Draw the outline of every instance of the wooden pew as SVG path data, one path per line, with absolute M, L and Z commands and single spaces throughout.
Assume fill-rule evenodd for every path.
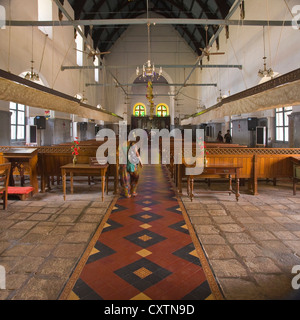
M 279 179 L 288 179 L 292 181 L 293 177 L 293 168 L 290 159 L 291 156 L 300 157 L 300 149 L 294 148 L 274 148 L 270 149 L 254 148 L 207 148 L 209 155 L 207 155 L 208 162 L 211 164 L 234 164 L 241 165 L 240 178 L 248 180 L 248 190 L 254 195 L 258 195 L 258 179 L 270 179 L 274 181 L 274 183 Z M 182 181 L 188 178 L 185 174 L 185 164 L 174 164 L 174 180 L 179 193 L 182 193 Z

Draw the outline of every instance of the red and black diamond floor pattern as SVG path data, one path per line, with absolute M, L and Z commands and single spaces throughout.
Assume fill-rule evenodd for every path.
M 67 295 L 67 299 L 72 300 L 76 299 L 85 300 L 99 299 L 104 300 L 194 300 L 215 299 L 216 295 L 212 291 L 193 243 L 179 204 L 171 185 L 165 168 L 161 166 L 149 165 L 142 168 L 137 197 L 128 199 L 120 197 L 115 204 L 98 239 L 90 252 L 84 265 L 78 274 L 75 284 Z

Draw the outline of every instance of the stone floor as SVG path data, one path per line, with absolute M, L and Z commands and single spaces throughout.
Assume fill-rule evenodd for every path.
M 291 280 L 296 275 L 291 272 L 293 266 L 300 265 L 300 193 L 293 197 L 291 184 L 279 183 L 275 188 L 271 183 L 259 182 L 259 196 L 248 195 L 246 187 L 242 187 L 240 200 L 236 202 L 235 197 L 226 194 L 202 195 L 195 198 L 192 203 L 184 194 L 182 200 L 225 298 L 230 300 L 245 299 L 254 300 L 277 299 L 300 299 L 300 290 L 294 290 L 291 285 Z M 0 265 L 4 267 L 6 272 L 6 290 L 0 290 L 0 300 L 49 300 L 57 299 L 107 210 L 114 197 L 111 190 L 102 203 L 100 199 L 99 183 L 89 186 L 86 181 L 76 181 L 73 195 L 68 194 L 64 202 L 61 185 L 55 185 L 51 192 L 40 193 L 26 201 L 10 200 L 7 211 L 0 210 Z M 215 183 L 212 188 L 220 189 L 224 187 L 221 183 Z M 200 184 L 196 183 L 195 189 L 199 188 Z M 201 184 L 201 189 L 206 186 Z
M 60 293 L 102 219 L 113 198 L 112 191 L 107 194 L 103 203 L 100 198 L 100 184 L 88 186 L 87 182 L 74 184 L 74 195 L 67 194 L 66 201 L 63 201 L 62 189 L 61 185 L 55 186 L 51 192 L 35 194 L 29 201 L 9 201 L 8 210 L 4 211 L 0 210 L 0 265 L 5 266 L 6 276 L 6 290 L 0 290 L 0 300 L 8 299 L 25 300 L 53 300 L 58 298 Z
M 183 202 L 217 279 L 226 299 L 248 299 L 254 300 L 277 299 L 300 299 L 300 290 L 294 290 L 291 284 L 292 278 L 297 274 L 292 274 L 292 267 L 298 264 L 300 270 L 300 192 L 293 197 L 291 183 L 279 183 L 276 187 L 269 183 L 261 181 L 259 185 L 259 195 L 255 196 L 248 194 L 245 187 L 241 190 L 241 197 L 237 203 L 234 196 L 217 194 L 211 195 L 200 195 L 191 202 L 186 196 L 181 197 Z M 217 183 L 211 187 L 220 191 L 225 186 Z M 195 188 L 206 188 L 205 184 L 199 182 Z

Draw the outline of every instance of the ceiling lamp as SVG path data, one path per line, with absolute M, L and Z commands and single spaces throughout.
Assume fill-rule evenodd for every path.
M 31 71 L 26 73 L 27 74 L 23 77 L 27 80 L 35 81 L 39 81 L 40 79 L 38 73 L 36 73 L 34 72 L 34 68 L 33 51 L 33 26 L 32 29 L 32 52 L 31 67 Z
M 220 94 L 217 98 L 217 103 L 223 102 L 221 101 L 229 96 L 226 95 L 222 95 L 222 91 L 220 89 Z
M 264 26 L 263 28 L 263 33 L 264 51 L 264 58 L 263 56 L 264 64 L 264 68 L 259 70 L 258 72 L 258 76 L 262 79 L 259 82 L 259 84 L 261 84 L 274 78 L 278 76 L 280 74 L 277 72 L 275 72 L 271 69 L 273 68 L 267 68 L 266 58 L 267 60 L 265 49 L 265 39 Z
M 33 81 L 38 81 L 40 80 L 39 75 L 39 74 L 34 72 L 34 68 L 33 66 L 34 62 L 32 59 L 31 64 L 31 71 L 26 73 L 26 75 L 24 77 L 25 79 Z
M 147 1 L 147 18 L 148 24 L 147 22 L 148 38 L 148 58 L 147 62 L 143 65 L 142 70 L 142 74 L 143 78 L 151 78 L 153 81 L 153 79 L 157 74 L 159 78 L 162 74 L 162 67 L 160 67 L 158 72 L 156 72 L 155 64 L 151 63 L 150 50 L 150 23 L 148 20 L 148 0 Z M 136 70 L 136 75 L 139 76 L 140 74 L 140 70 L 138 66 Z
M 259 82 L 259 84 L 261 84 L 272 79 L 273 79 L 279 75 L 279 73 L 278 72 L 274 72 L 271 67 L 268 70 L 266 63 L 266 57 L 263 57 L 264 61 L 264 66 L 263 70 L 259 70 L 258 75 L 262 79 Z
M 88 100 L 85 96 L 85 92 L 83 89 L 83 94 L 80 100 L 80 102 L 85 104 L 89 101 Z

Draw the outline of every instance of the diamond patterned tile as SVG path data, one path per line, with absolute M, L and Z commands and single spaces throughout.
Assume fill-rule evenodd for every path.
M 165 209 L 167 210 L 174 213 L 181 214 L 182 214 L 182 211 L 179 205 L 178 205 Z
M 215 298 L 215 294 L 211 290 L 197 254 L 184 218 L 185 218 L 172 187 L 167 170 L 164 166 L 146 165 L 142 168 L 138 188 L 138 196 L 128 199 L 124 197 L 119 197 L 114 206 L 102 230 L 98 230 L 99 238 L 94 240 L 92 251 L 85 254 L 85 264 L 78 263 L 78 267 L 71 276 L 76 278 L 74 287 L 66 295 L 69 300 L 169 300 L 201 300 Z
M 147 223 L 157 220 L 162 218 L 162 216 L 152 212 L 141 212 L 134 215 L 131 215 L 130 217 L 139 221 Z
M 118 270 L 115 271 L 116 274 L 124 280 L 141 291 L 143 291 L 165 278 L 171 274 L 171 272 L 167 270 L 145 258 L 139 260 Z
M 97 241 L 97 242 L 92 250 L 90 255 L 87 261 L 87 264 L 103 258 L 113 254 L 117 252 L 99 241 Z
M 160 202 L 153 199 L 151 199 L 150 195 L 149 198 L 143 199 L 135 202 L 138 204 L 145 207 L 146 205 L 146 207 L 148 206 L 150 206 L 148 207 L 153 206 L 160 203 Z
M 153 227 L 152 226 L 146 223 L 139 226 L 140 227 L 146 229 Z
M 122 225 L 120 223 L 116 222 L 111 219 L 108 219 L 104 227 L 102 232 L 106 232 L 122 227 Z
M 195 289 L 193 290 L 188 294 L 181 299 L 185 300 L 204 300 L 210 297 L 211 295 L 211 290 L 207 281 L 205 281 Z
M 158 243 L 166 239 L 166 238 L 160 235 L 149 230 L 143 230 L 136 233 L 129 235 L 125 237 L 124 238 L 139 246 L 143 248 L 148 248 L 148 247 Z
M 118 212 L 122 211 L 127 209 L 127 207 L 125 207 L 119 204 L 115 204 L 115 205 L 112 210 L 112 214 Z
M 100 296 L 93 290 L 83 281 L 80 279 L 78 279 L 73 289 L 73 294 L 74 294 L 81 300 L 103 300 L 101 296 Z
M 172 253 L 175 255 L 181 258 L 198 265 L 201 266 L 201 264 L 197 254 L 194 246 L 193 243 L 190 243 L 190 244 Z
M 136 253 L 143 257 L 150 256 L 148 255 L 152 254 L 152 252 L 145 249 L 143 249 L 137 252 Z
M 183 220 L 181 221 L 180 221 L 174 224 L 169 226 L 169 228 L 171 228 L 178 231 L 182 232 L 186 234 L 189 234 L 189 232 L 186 224 L 184 220 Z

